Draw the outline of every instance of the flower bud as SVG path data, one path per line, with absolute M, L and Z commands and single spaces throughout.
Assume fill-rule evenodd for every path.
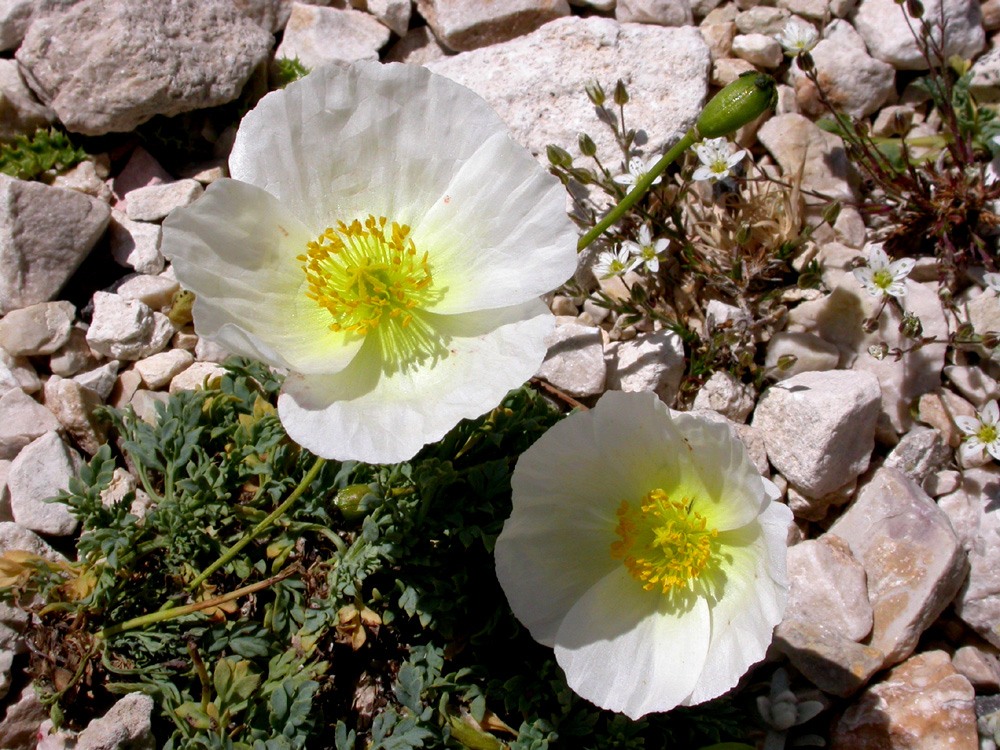
M 988 331 L 981 336 L 981 343 L 984 348 L 991 349 L 997 348 L 1000 343 L 1000 332 L 992 331 Z
M 549 162 L 554 166 L 559 167 L 567 167 L 572 165 L 572 157 L 567 151 L 556 145 L 548 145 L 546 151 Z
M 728 135 L 757 118 L 766 110 L 774 107 L 777 96 L 776 84 L 773 78 L 765 74 L 749 71 L 738 78 L 713 97 L 705 107 L 698 119 L 696 128 L 702 138 L 714 138 Z
M 620 107 L 628 103 L 629 97 L 626 87 L 623 81 L 619 79 L 616 84 L 614 95 L 614 103 Z
M 580 133 L 578 138 L 580 151 L 584 156 L 593 157 L 596 153 L 596 145 L 590 136 L 585 133 Z
M 864 333 L 872 333 L 877 330 L 879 326 L 879 322 L 878 318 L 872 318 L 870 317 L 863 320 L 861 326 Z
M 880 361 L 884 359 L 888 355 L 889 349 L 887 344 L 883 342 L 882 343 L 870 345 L 867 350 L 869 355 Z
M 920 319 L 911 313 L 906 312 L 900 322 L 898 329 L 901 334 L 908 338 L 916 339 L 920 337 L 923 331 Z
M 606 94 L 598 81 L 594 80 L 585 84 L 585 91 L 588 97 L 593 104 L 598 107 L 603 106 L 606 98 Z

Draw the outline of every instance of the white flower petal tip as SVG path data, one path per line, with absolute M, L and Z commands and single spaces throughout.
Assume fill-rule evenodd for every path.
M 774 37 L 784 49 L 786 55 L 794 57 L 810 51 L 815 47 L 819 39 L 818 31 L 812 25 L 797 21 L 793 19 L 788 21 L 782 32 Z
M 405 460 L 466 417 L 476 417 L 497 405 L 507 391 L 530 377 L 541 363 L 551 322 L 536 299 L 565 281 L 575 271 L 577 232 L 565 212 L 565 193 L 560 183 L 514 142 L 497 114 L 471 90 L 418 66 L 363 62 L 325 67 L 264 98 L 240 125 L 229 164 L 234 179 L 216 182 L 201 199 L 166 220 L 161 250 L 173 262 L 181 285 L 196 291 L 195 330 L 232 351 L 290 370 L 278 411 L 290 435 L 323 457 L 381 462 Z
M 686 414 L 673 414 L 654 394 L 611 392 L 606 393 L 591 411 L 574 413 L 553 427 L 520 457 L 512 478 L 513 511 L 495 545 L 497 575 L 515 615 L 539 642 L 551 646 L 572 690 L 603 708 L 619 711 L 632 718 L 707 701 L 729 691 L 752 665 L 763 658 L 787 602 L 786 538 L 792 512 L 776 501 L 778 489 L 758 475 L 743 445 L 730 435 L 728 427 Z

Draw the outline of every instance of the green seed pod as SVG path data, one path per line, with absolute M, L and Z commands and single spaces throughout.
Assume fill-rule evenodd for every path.
M 368 485 L 360 484 L 346 486 L 337 492 L 336 499 L 336 504 L 346 521 L 356 521 L 367 515 L 369 511 L 368 505 L 363 502 L 366 496 L 372 494 Z
M 628 103 L 629 97 L 625 84 L 620 78 L 616 84 L 613 98 L 616 105 L 620 107 Z
M 606 98 L 606 94 L 598 81 L 589 81 L 585 86 L 585 91 L 588 97 L 595 106 L 599 107 L 603 106 Z
M 774 107 L 777 97 L 777 91 L 774 79 L 768 75 L 750 71 L 742 75 L 713 97 L 703 110 L 696 124 L 697 132 L 704 138 L 714 138 L 726 136 L 759 117 L 766 110 Z
M 580 151 L 584 156 L 593 157 L 596 153 L 596 145 L 590 136 L 585 133 L 580 133 L 578 138 Z
M 568 167 L 572 165 L 572 156 L 564 149 L 555 145 L 548 145 L 546 151 L 549 162 L 554 166 L 559 167 Z

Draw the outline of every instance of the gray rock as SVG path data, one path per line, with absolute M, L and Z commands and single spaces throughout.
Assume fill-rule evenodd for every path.
M 119 203 L 114 204 L 117 210 L 124 214 L 124 197 L 130 192 L 142 187 L 172 182 L 174 178 L 160 165 L 158 161 L 141 146 L 137 146 L 133 150 L 131 155 L 123 170 L 112 180 L 113 192 Z
M 975 408 L 962 398 L 946 388 L 939 388 L 932 392 L 923 394 L 918 401 L 917 417 L 919 421 L 931 426 L 939 432 L 944 443 L 956 450 L 961 445 L 964 434 L 954 421 L 957 416 L 975 417 Z
M 968 679 L 976 691 L 995 693 L 1000 689 L 1000 665 L 996 656 L 985 651 L 975 646 L 964 646 L 957 649 L 952 656 L 952 664 L 956 671 Z
M 173 334 L 173 328 L 166 316 L 154 312 L 139 300 L 126 300 L 116 294 L 97 292 L 94 296 L 94 311 L 87 337 L 88 342 L 93 349 L 113 359 L 134 360 L 149 356 L 163 349 Z
M 151 718 L 154 702 L 151 697 L 142 693 L 130 693 L 119 700 L 103 717 L 94 720 L 79 734 L 75 750 L 155 750 L 156 745 L 151 733 Z
M 1000 62 L 1000 48 L 994 47 L 981 56 L 973 65 L 971 69 L 972 77 L 970 88 L 975 95 L 978 102 L 987 103 L 1000 100 Z
M 827 534 L 818 539 L 804 541 L 788 549 L 787 566 L 790 588 L 784 621 L 799 620 L 827 630 L 858 643 L 868 635 L 872 627 L 872 608 L 869 602 L 864 568 L 855 560 L 846 542 L 835 535 Z
M 804 372 L 826 371 L 835 369 L 839 361 L 839 352 L 837 348 L 816 335 L 802 332 L 780 332 L 773 335 L 768 343 L 765 361 L 769 376 L 777 380 L 784 380 Z M 785 356 L 796 358 L 786 369 L 780 369 L 779 364 Z
M 822 83 L 826 96 L 840 111 L 859 119 L 874 113 L 895 94 L 895 70 L 892 66 L 869 55 L 864 48 L 842 43 L 838 40 L 827 38 L 820 41 L 811 52 L 818 80 Z M 798 102 L 803 110 L 814 115 L 825 114 L 826 110 L 814 85 L 796 65 L 790 68 Z M 846 27 L 851 28 L 845 21 L 836 21 Z
M 974 706 L 975 693 L 968 680 L 956 672 L 945 651 L 930 651 L 915 656 L 890 671 L 882 681 L 870 687 L 849 706 L 832 728 L 830 750 L 865 750 L 879 748 L 890 750 L 940 750 L 944 748 L 975 750 L 979 747 Z
M 824 373 L 803 373 L 771 387 L 760 398 L 751 423 L 763 433 L 770 463 L 804 496 L 818 498 L 836 490 L 866 470 L 874 444 L 874 435 L 880 400 L 877 378 L 869 374 L 844 371 L 832 371 Z
M 292 12 L 285 29 L 283 40 L 276 52 L 276 59 L 285 58 L 291 59 L 298 58 L 301 63 L 312 69 L 333 62 L 349 62 L 359 60 L 377 60 L 379 51 L 389 40 L 391 33 L 389 29 L 370 15 L 355 10 L 320 7 L 293 2 Z
M 977 366 L 959 365 L 946 365 L 943 370 L 945 378 L 976 408 L 982 408 L 988 401 L 1000 398 L 1000 384 Z
M 1000 618 L 1000 568 L 997 564 L 997 557 L 1000 550 L 1000 469 L 991 466 L 983 469 L 972 469 L 965 472 L 961 489 L 939 500 L 939 504 L 948 515 L 963 541 L 968 556 L 969 574 L 954 603 L 956 614 L 980 635 L 995 646 L 1000 646 L 1000 633 L 997 629 Z M 964 500 L 964 518 L 955 512 Z
M 401 37 L 405 37 L 408 33 L 409 26 L 412 10 L 412 0 L 351 0 L 351 5 L 372 15 L 391 30 Z
M 50 187 L 40 183 L 19 180 L 0 174 L 0 313 L 51 300 L 56 296 L 103 234 L 110 218 L 110 209 L 106 203 L 74 191 Z
M 465 51 L 505 42 L 530 32 L 548 22 L 571 13 L 566 0 L 507 0 L 503 3 L 470 3 L 464 0 L 417 0 L 417 8 L 442 44 L 455 51 Z
M 581 397 L 597 395 L 605 389 L 606 371 L 601 330 L 572 322 L 556 326 L 549 339 L 547 355 L 536 375 L 570 396 Z
M 54 187 L 71 190 L 85 194 L 107 203 L 111 202 L 114 197 L 111 190 L 99 173 L 102 171 L 94 161 L 88 159 L 56 175 L 50 184 Z
M 857 479 L 852 479 L 837 489 L 818 497 L 809 497 L 804 495 L 791 485 L 787 489 L 787 503 L 796 518 L 811 521 L 820 521 L 825 518 L 831 506 L 842 506 L 852 499 L 857 488 Z
M 110 245 L 113 258 L 120 265 L 144 274 L 156 274 L 162 271 L 165 265 L 165 260 L 159 249 L 162 236 L 162 229 L 160 225 L 141 221 L 132 221 L 124 212 L 113 210 L 110 225 Z
M 698 392 L 693 403 L 693 409 L 707 409 L 717 412 L 738 423 L 744 423 L 754 407 L 756 394 L 752 386 L 741 382 L 725 371 L 717 371 L 711 375 Z
M 849 202 L 855 201 L 854 193 L 848 181 L 848 164 L 841 140 L 838 136 L 825 132 L 804 116 L 791 113 L 775 116 L 764 123 L 758 131 L 758 138 L 779 164 L 784 175 L 789 176 L 801 174 L 801 188 L 823 193 L 831 199 Z M 827 201 L 804 195 L 806 205 L 821 203 L 825 205 Z
M 852 18 L 854 26 L 863 38 L 872 55 L 900 70 L 927 70 L 927 64 L 907 24 L 904 5 L 897 4 L 892 0 L 861 0 Z M 942 42 L 940 19 L 944 21 L 944 59 L 957 55 L 963 59 L 972 59 L 984 48 L 985 42 L 979 0 L 924 0 L 924 18 L 930 21 L 937 44 Z M 919 21 L 910 20 L 919 32 Z
M 43 705 L 36 692 L 33 684 L 27 683 L 16 699 L 8 704 L 5 717 L 0 723 L 0 747 L 7 748 L 30 748 L 34 747 L 39 727 L 44 720 L 48 718 L 48 709 Z
M 127 193 L 125 197 L 127 217 L 135 222 L 141 221 L 150 222 L 160 221 L 168 215 L 172 210 L 190 205 L 205 191 L 202 185 L 194 179 L 186 179 L 163 184 L 141 187 Z
M 885 654 L 885 667 L 897 663 L 911 655 L 922 632 L 932 624 L 954 597 L 966 576 L 968 565 L 958 538 L 946 514 L 911 480 L 895 469 L 883 468 L 876 472 L 860 490 L 854 503 L 831 527 L 830 532 L 843 538 L 864 567 L 867 575 L 869 598 L 873 608 L 873 630 L 869 644 Z
M 55 352 L 49 359 L 49 368 L 53 374 L 62 377 L 71 377 L 81 371 L 95 367 L 98 363 L 98 358 L 86 342 L 86 329 L 82 324 L 72 326 L 69 338 L 66 343 Z
M 73 380 L 53 375 L 44 383 L 45 406 L 53 412 L 68 434 L 84 452 L 92 456 L 107 440 L 107 424 L 96 417 L 95 410 L 103 404 L 103 400 L 97 392 Z
M 0 650 L 0 699 L 6 698 L 11 686 L 13 661 L 15 654 L 13 649 Z
M 56 301 L 37 304 L 8 312 L 0 321 L 0 346 L 12 356 L 35 356 L 52 354 L 69 342 L 76 312 L 72 303 L 65 301 Z
M 0 51 L 14 50 L 19 46 L 32 22 L 37 18 L 49 12 L 73 5 L 81 0 L 1 0 L 0 5 Z
M 898 469 L 906 476 L 919 484 L 930 474 L 944 467 L 951 458 L 951 452 L 938 431 L 931 428 L 915 427 L 904 435 L 887 457 L 884 466 Z
M 864 686 L 873 675 L 882 667 L 883 655 L 879 650 L 850 640 L 835 632 L 805 621 L 785 619 L 775 630 L 774 645 L 777 650 L 787 656 L 795 668 L 814 684 L 825 692 L 842 697 L 849 696 Z
M 14 373 L 4 362 L 0 361 L 0 395 L 15 389 L 21 389 L 20 382 Z
M 962 474 L 955 470 L 944 470 L 929 474 L 924 480 L 921 485 L 925 492 L 932 497 L 939 498 L 944 495 L 954 492 L 961 486 L 962 480 Z
M 693 14 L 688 0 L 618 0 L 615 10 L 616 20 L 623 23 L 628 22 L 637 23 L 654 24 L 666 26 L 685 26 L 693 24 Z
M 29 135 L 39 128 L 47 127 L 55 120 L 55 114 L 39 102 L 28 87 L 20 73 L 16 61 L 0 58 L 0 141 L 11 140 L 15 135 L 24 134 Z
M 605 352 L 607 371 L 606 387 L 610 390 L 621 390 L 627 392 L 652 391 L 664 402 L 670 404 L 676 396 L 685 368 L 683 342 L 676 333 L 665 329 L 660 331 L 642 335 L 628 341 L 610 343 Z
M 156 390 L 168 386 L 171 380 L 194 363 L 195 358 L 191 353 L 182 349 L 172 349 L 135 362 L 134 369 L 142 378 L 144 384 L 148 389 Z
M 735 20 L 738 29 L 741 34 L 750 34 L 757 33 L 773 36 L 781 32 L 790 17 L 790 13 L 786 10 L 764 5 L 759 5 L 748 9 L 738 15 Z
M 598 80 L 610 94 L 618 78 L 629 82 L 629 121 L 645 126 L 639 137 L 647 139 L 644 148 L 648 158 L 678 140 L 696 120 L 707 92 L 710 50 L 694 28 L 671 28 L 648 25 L 623 25 L 609 19 L 568 17 L 554 21 L 524 37 L 430 63 L 427 67 L 472 89 L 488 102 L 512 130 L 512 136 L 534 154 L 544 156 L 548 144 L 560 144 L 578 155 L 578 132 L 588 132 L 596 142 L 599 156 L 612 166 L 622 155 L 608 128 L 601 125 L 584 90 L 585 83 Z
M 158 114 L 172 116 L 187 111 L 220 105 L 237 97 L 254 69 L 265 60 L 273 40 L 269 34 L 237 11 L 231 0 L 106 0 L 84 0 L 63 11 L 34 21 L 16 55 L 28 84 L 69 130 L 90 135 L 128 131 Z
M 75 476 L 80 463 L 79 455 L 66 445 L 57 432 L 48 432 L 34 441 L 20 452 L 11 465 L 8 480 L 13 515 L 17 523 L 33 531 L 56 536 L 67 536 L 74 533 L 78 525 L 78 521 L 65 504 L 44 502 L 68 487 L 68 478 Z
M 35 393 L 41 389 L 41 381 L 29 359 L 22 356 L 12 356 L 0 346 L 0 363 L 13 374 L 25 393 Z
M 14 459 L 21 450 L 35 440 L 48 432 L 62 429 L 61 424 L 52 412 L 19 389 L 14 389 L 0 397 L 0 459 Z
M 115 359 L 103 365 L 74 376 L 72 380 L 83 387 L 96 393 L 102 402 L 108 398 L 115 384 L 120 364 Z
M 428 26 L 422 26 L 411 30 L 397 42 L 390 47 L 385 56 L 385 62 L 396 62 L 419 65 L 425 65 L 431 62 L 448 56 L 448 52 L 439 44 Z
M 783 50 L 780 45 L 773 37 L 761 34 L 742 34 L 733 38 L 732 51 L 735 56 L 759 67 L 768 69 L 778 67 L 784 58 Z

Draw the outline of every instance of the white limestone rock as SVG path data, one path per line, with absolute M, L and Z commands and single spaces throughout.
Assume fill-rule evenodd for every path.
M 620 22 L 655 24 L 665 26 L 687 26 L 693 24 L 693 15 L 689 0 L 618 0 L 615 10 L 615 18 Z
M 152 750 L 156 745 L 151 733 L 151 715 L 154 705 L 153 698 L 143 693 L 134 692 L 126 695 L 116 702 L 103 717 L 92 720 L 77 738 L 75 750 L 123 750 L 127 748 L 134 750 Z
M 964 365 L 946 365 L 943 371 L 945 378 L 958 390 L 960 394 L 977 408 L 982 408 L 988 401 L 1000 398 L 1000 383 L 988 375 L 980 367 Z
M 766 5 L 757 5 L 738 14 L 735 20 L 738 29 L 741 34 L 752 34 L 756 33 L 774 36 L 782 31 L 791 15 L 787 10 Z
M 15 699 L 8 702 L 6 713 L 0 724 L 0 747 L 7 748 L 30 748 L 35 746 L 39 729 L 43 721 L 48 719 L 49 709 L 42 703 L 33 684 L 28 682 Z
M 0 321 L 0 344 L 7 353 L 13 356 L 36 356 L 53 354 L 69 342 L 76 313 L 76 309 L 71 302 L 61 301 L 40 303 L 8 312 Z
M 778 67 L 784 58 L 783 50 L 780 45 L 773 37 L 762 34 L 742 34 L 734 37 L 732 44 L 732 52 L 735 56 L 761 68 L 770 69 Z
M 994 694 L 1000 690 L 1000 666 L 997 656 L 975 646 L 964 646 L 957 649 L 952 656 L 952 665 L 958 673 L 966 677 L 975 689 L 979 692 Z
M 502 43 L 526 34 L 551 21 L 570 14 L 570 8 L 566 0 L 506 0 L 502 3 L 471 3 L 464 0 L 417 0 L 417 9 L 443 45 L 455 51 L 465 51 Z
M 113 258 L 120 265 L 144 274 L 156 274 L 162 271 L 165 265 L 165 260 L 159 249 L 162 236 L 162 227 L 158 224 L 130 220 L 124 212 L 114 209 L 110 224 L 110 245 Z
M 886 654 L 884 666 L 896 664 L 912 654 L 922 633 L 931 625 L 954 598 L 968 571 L 966 557 L 947 515 L 917 484 L 895 469 L 882 467 L 862 486 L 855 501 L 829 530 L 849 543 L 853 556 L 865 567 L 870 602 L 873 608 L 873 628 L 869 644 Z
M 905 5 L 898 4 L 891 0 L 861 0 L 852 18 L 853 24 L 864 40 L 873 57 L 890 64 L 898 70 L 927 70 L 927 64 L 907 24 Z M 983 29 L 979 0 L 923 0 L 924 18 L 930 21 L 937 44 L 942 44 L 940 18 L 944 23 L 944 59 L 957 55 L 963 59 L 972 59 L 985 47 L 985 33 Z M 919 29 L 919 21 L 911 19 L 914 28 Z
M 237 97 L 254 69 L 266 59 L 272 43 L 272 36 L 237 11 L 231 0 L 108 0 L 101 2 L 89 0 L 34 20 L 15 56 L 29 85 L 70 131 L 93 135 L 129 131 L 157 114 L 172 116 L 187 111 L 220 105 Z
M 72 379 L 81 386 L 96 393 L 102 402 L 108 398 L 115 384 L 120 365 L 116 359 L 105 364 L 75 375 Z
M 92 456 L 107 440 L 107 424 L 96 417 L 95 410 L 103 404 L 103 400 L 96 391 L 83 386 L 74 380 L 53 375 L 46 381 L 44 389 L 45 406 L 54 413 L 68 434 L 83 451 Z
M 54 536 L 67 536 L 74 533 L 79 522 L 64 503 L 44 502 L 48 498 L 56 496 L 60 490 L 67 490 L 69 478 L 75 476 L 81 463 L 79 455 L 62 440 L 58 433 L 53 431 L 46 433 L 35 440 L 20 452 L 11 465 L 8 480 L 13 515 L 16 523 L 33 531 Z
M 377 60 L 379 51 L 389 40 L 391 33 L 389 29 L 372 16 L 356 10 L 321 7 L 293 2 L 291 15 L 286 26 L 283 39 L 275 54 L 276 59 L 285 58 L 298 58 L 301 63 L 311 69 L 333 62 L 350 62 L 360 60 Z
M 32 22 L 37 18 L 49 12 L 74 5 L 82 0 L 3 0 L 0 4 L 0 51 L 15 50 L 21 43 Z
M 391 30 L 401 37 L 405 37 L 408 32 L 412 9 L 412 0 L 351 0 L 351 5 L 372 15 Z
M 154 354 L 166 346 L 175 330 L 167 317 L 155 312 L 138 300 L 126 300 L 116 294 L 97 292 L 94 296 L 94 312 L 86 340 L 93 349 L 113 359 L 134 360 Z
M 683 342 L 676 333 L 665 329 L 660 331 L 642 335 L 628 341 L 610 343 L 605 352 L 607 370 L 606 389 L 630 392 L 652 391 L 668 405 L 676 396 L 685 367 Z
M 0 173 L 0 314 L 53 299 L 76 270 L 103 234 L 111 217 L 107 203 L 74 191 L 51 187 L 38 182 L 21 181 Z
M 419 65 L 425 65 L 433 61 L 446 57 L 449 53 L 440 45 L 428 26 L 421 26 L 411 30 L 404 36 L 389 48 L 385 55 L 385 62 L 396 62 Z
M 816 335 L 802 332 L 785 332 L 775 333 L 768 342 L 765 360 L 765 366 L 769 376 L 777 380 L 784 380 L 804 372 L 818 372 L 836 369 L 839 359 L 839 352 L 836 347 Z M 786 357 L 795 357 L 794 361 L 785 369 L 779 369 L 779 363 Z
M 172 275 L 166 274 L 157 275 L 143 274 L 136 274 L 119 285 L 115 292 L 125 300 L 138 300 L 152 309 L 162 311 L 171 304 L 174 294 L 180 289 L 180 285 Z
M 183 390 L 201 390 L 206 382 L 210 383 L 216 378 L 224 376 L 229 371 L 214 362 L 196 362 L 185 369 L 171 379 L 168 391 L 170 395 Z
M 895 468 L 917 483 L 921 485 L 927 476 L 943 468 L 951 459 L 952 453 L 936 429 L 918 426 L 907 432 L 886 458 L 883 466 Z
M 560 144 L 578 156 L 578 133 L 589 132 L 606 164 L 614 165 L 622 156 L 609 131 L 595 118 L 593 106 L 583 92 L 585 84 L 597 79 L 610 94 L 618 78 L 627 81 L 630 94 L 629 119 L 645 126 L 645 159 L 660 152 L 680 138 L 695 121 L 706 97 L 710 61 L 708 47 L 696 29 L 618 23 L 610 19 L 572 17 L 555 20 L 524 37 L 432 62 L 426 67 L 468 87 L 484 98 L 510 127 L 515 140 L 543 159 L 548 144 Z
M 47 432 L 61 430 L 62 426 L 54 414 L 47 408 L 19 389 L 12 389 L 0 397 L 0 459 L 14 459 L 22 449 Z
M 138 188 L 126 194 L 126 216 L 133 221 L 157 222 L 163 219 L 174 209 L 188 206 L 204 193 L 204 189 L 198 181 L 191 179 L 184 179 L 168 183 Z
M 24 356 L 13 356 L 0 346 L 0 361 L 5 371 L 9 371 L 14 377 L 26 393 L 31 394 L 41 390 L 41 381 L 30 360 Z
M 721 414 L 733 421 L 739 423 L 744 423 L 753 409 L 755 404 L 756 394 L 752 386 L 742 383 L 727 372 L 717 371 L 705 382 L 697 394 L 693 403 L 693 408 L 710 410 Z
M 98 166 L 93 160 L 87 159 L 56 175 L 50 184 L 54 187 L 71 190 L 88 195 L 109 204 L 113 199 L 112 191 L 105 181 L 99 174 Z
M 867 469 L 874 444 L 875 427 L 880 407 L 880 391 L 877 379 L 869 373 L 841 371 L 802 373 L 773 386 L 764 392 L 758 403 L 751 423 L 763 433 L 770 463 L 804 496 L 819 498 L 836 490 L 857 477 Z
M 831 630 L 806 621 L 796 619 L 783 621 L 774 632 L 774 646 L 777 651 L 786 655 L 794 667 L 805 677 L 826 693 L 846 698 L 862 687 L 882 666 L 883 654 L 877 649 L 857 643 Z
M 580 397 L 599 395 L 605 388 L 607 367 L 605 363 L 601 330 L 573 322 L 557 325 L 548 340 L 548 352 L 536 376 L 571 396 Z
M 20 134 L 30 135 L 40 128 L 47 128 L 55 119 L 54 113 L 39 102 L 24 81 L 14 60 L 0 59 L 0 140 L 7 141 Z
M 147 358 L 137 361 L 134 366 L 135 371 L 139 373 L 146 387 L 153 390 L 157 390 L 168 385 L 173 378 L 194 363 L 195 359 L 191 353 L 182 349 L 174 349 L 159 353 Z
M 798 114 L 789 113 L 772 117 L 761 126 L 757 134 L 760 141 L 776 160 L 785 176 L 801 176 L 801 185 L 803 189 L 813 190 L 828 196 L 832 199 L 852 202 L 856 200 L 848 178 L 848 163 L 841 139 L 837 136 L 823 131 L 806 117 Z M 804 195 L 804 201 L 808 206 L 827 202 Z

